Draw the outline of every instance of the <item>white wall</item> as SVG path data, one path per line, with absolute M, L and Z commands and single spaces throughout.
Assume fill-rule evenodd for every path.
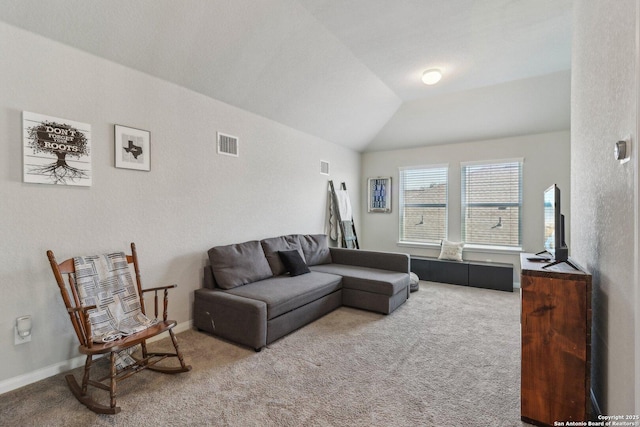
M 638 182 L 633 168 L 637 168 L 637 91 L 636 0 L 618 0 L 613 8 L 609 0 L 582 0 L 575 2 L 574 15 L 571 140 L 572 162 L 572 207 L 575 214 L 571 226 L 574 257 L 593 274 L 592 386 L 599 408 L 606 414 L 637 414 L 638 384 L 634 384 L 635 361 L 638 357 L 638 349 L 634 347 L 635 332 L 634 318 L 638 313 L 634 306 L 634 293 L 639 291 L 634 272 L 639 254 L 634 251 L 634 235 L 638 236 L 638 224 L 634 219 L 634 210 L 638 210 L 638 202 L 633 196 Z M 621 165 L 612 156 L 615 141 L 631 135 L 635 145 L 634 161 Z
M 353 198 L 359 199 L 360 154 L 185 89 L 16 28 L 0 22 L 0 148 L 2 152 L 0 171 L 1 214 L 0 310 L 0 382 L 52 366 L 78 356 L 77 345 L 44 252 L 51 248 L 61 260 L 74 256 L 126 249 L 131 241 L 137 242 L 145 287 L 176 283 L 180 287 L 170 295 L 170 317 L 185 323 L 191 319 L 193 291 L 201 286 L 201 271 L 208 247 L 289 233 L 324 233 L 327 179 L 346 182 Z M 24 110 L 92 124 L 93 186 L 89 188 L 28 184 L 22 183 L 22 115 Z M 114 123 L 151 131 L 151 173 L 114 168 Z M 229 133 L 240 138 L 240 158 L 221 156 L 215 153 L 215 131 Z M 33 315 L 33 342 L 14 347 L 13 328 L 16 317 L 27 314 Z M 330 161 L 331 177 L 319 175 L 320 159 Z M 360 213 L 355 205 L 356 225 Z
M 441 164 L 449 164 L 448 209 L 448 240 L 460 241 L 461 235 L 461 202 L 460 163 L 469 161 L 523 158 L 523 249 L 527 252 L 537 252 L 543 249 L 543 191 L 555 182 L 561 188 L 562 210 L 570 225 L 571 221 L 570 192 L 570 136 L 568 131 L 549 133 L 493 140 L 460 143 L 392 151 L 363 153 L 362 166 L 362 183 L 369 177 L 392 176 L 392 214 L 367 213 L 366 192 L 362 193 L 362 243 L 369 249 L 400 251 L 419 256 L 437 256 L 440 248 L 399 247 L 397 243 L 399 239 L 398 168 L 402 166 Z M 495 262 L 508 262 L 514 264 L 514 281 L 519 284 L 519 254 L 491 253 L 465 249 L 462 258 L 472 260 L 491 260 Z M 570 235 L 566 235 L 570 247 Z

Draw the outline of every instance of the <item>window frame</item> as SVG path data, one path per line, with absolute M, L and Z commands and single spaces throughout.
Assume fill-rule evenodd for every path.
M 427 246 L 436 245 L 440 245 L 441 239 L 447 239 L 448 234 L 449 214 L 449 163 L 444 164 L 439 164 L 418 165 L 410 166 L 405 166 L 399 167 L 398 174 L 398 197 L 399 224 L 398 232 L 399 240 L 398 245 L 422 245 Z M 429 169 L 433 170 L 438 169 L 444 169 L 444 177 L 446 185 L 445 200 L 445 204 L 421 203 L 414 203 L 409 207 L 444 207 L 444 234 L 442 238 L 437 240 L 409 240 L 403 235 L 405 208 L 409 205 L 404 202 L 406 177 L 404 175 L 404 171 L 411 170 L 427 170 Z
M 484 160 L 480 161 L 464 162 L 460 163 L 460 187 L 461 193 L 460 233 L 466 248 L 487 249 L 500 249 L 510 251 L 522 251 L 523 237 L 523 223 L 522 219 L 523 215 L 524 163 L 524 158 L 510 158 L 508 159 Z M 466 203 L 467 194 L 466 187 L 467 182 L 466 173 L 468 167 L 481 166 L 498 166 L 511 164 L 518 163 L 518 202 L 494 202 Z M 518 243 L 514 244 L 476 243 L 478 242 L 467 243 L 467 232 L 465 211 L 469 206 L 476 207 L 518 207 Z

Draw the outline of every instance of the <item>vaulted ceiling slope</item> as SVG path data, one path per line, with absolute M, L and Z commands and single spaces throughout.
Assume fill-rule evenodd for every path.
M 124 0 L 3 0 L 0 4 L 0 20 L 182 86 L 357 151 L 393 149 L 421 144 L 467 140 L 471 135 L 504 136 L 568 128 L 568 87 L 558 94 L 557 83 L 570 70 L 571 0 Z M 556 117 L 547 124 L 544 117 L 521 128 L 515 124 L 500 130 L 498 115 L 491 115 L 491 101 L 484 106 L 478 89 L 491 99 L 494 87 L 500 94 L 501 110 L 520 109 L 537 112 L 551 107 L 565 111 L 565 124 Z M 505 94 L 505 85 L 537 78 L 540 95 L 531 99 Z M 468 121 L 451 109 L 450 95 L 463 104 L 466 96 L 473 98 L 484 118 Z M 439 85 L 428 87 L 420 82 L 422 70 L 438 66 L 446 74 Z M 436 137 L 425 124 L 436 110 L 443 117 Z M 473 133 L 477 121 L 483 126 L 480 133 Z M 409 126 L 412 132 L 397 132 Z M 541 83 L 546 77 L 552 84 Z

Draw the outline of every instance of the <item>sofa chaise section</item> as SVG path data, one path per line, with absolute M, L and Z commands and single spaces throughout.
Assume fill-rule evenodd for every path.
M 343 297 L 343 305 L 388 314 L 392 312 L 409 298 L 410 293 L 409 286 L 410 279 L 409 272 L 410 260 L 408 254 L 346 249 L 342 248 L 330 248 L 331 264 L 323 264 L 310 267 L 312 271 L 329 273 L 338 275 L 342 277 Z

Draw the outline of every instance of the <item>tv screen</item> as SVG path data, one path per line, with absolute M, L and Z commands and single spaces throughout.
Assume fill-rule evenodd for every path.
M 558 188 L 555 184 L 544 191 L 544 249 L 554 257 L 557 245 L 556 238 L 556 225 L 558 221 L 557 215 L 560 211 L 560 193 Z
M 549 253 L 555 261 L 560 262 L 568 261 L 568 249 L 565 242 L 565 228 L 564 217 L 561 212 L 561 205 L 560 207 L 561 196 L 560 189 L 554 184 L 544 191 L 544 245 L 545 251 Z

